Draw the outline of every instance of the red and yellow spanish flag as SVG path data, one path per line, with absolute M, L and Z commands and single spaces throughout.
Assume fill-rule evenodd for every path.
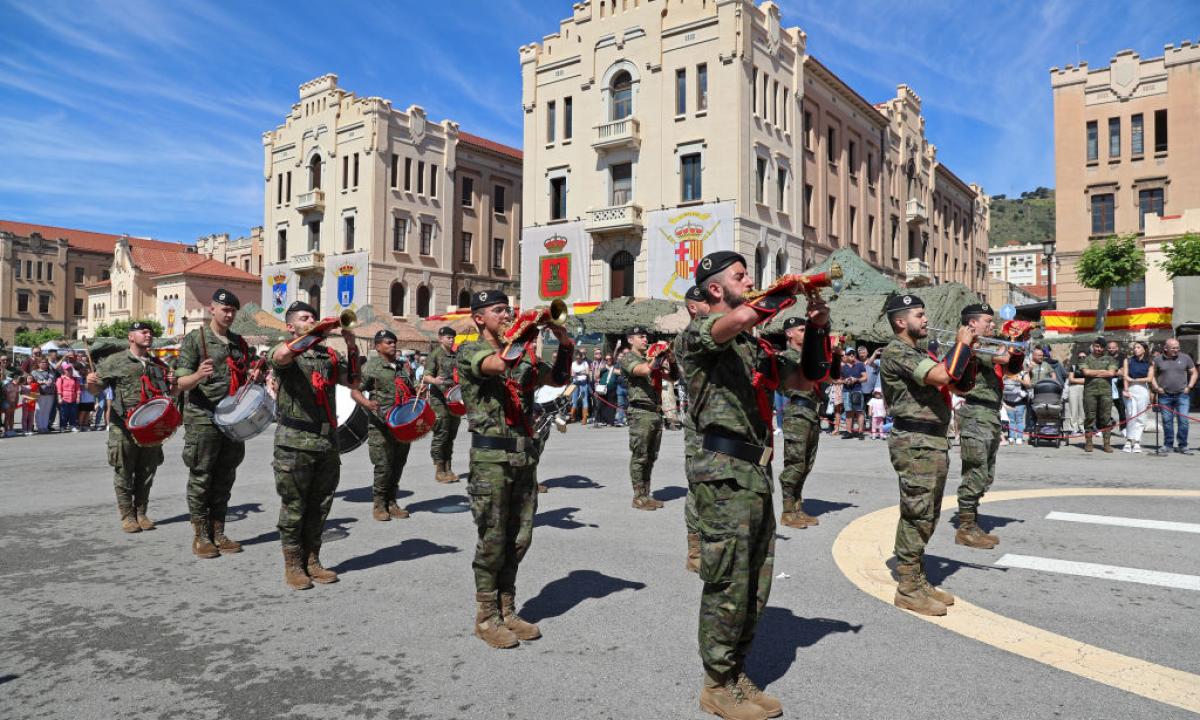
M 1170 329 L 1172 325 L 1172 307 L 1143 307 L 1108 311 L 1104 329 L 1131 331 L 1154 329 Z M 1067 334 L 1092 332 L 1095 326 L 1096 311 L 1092 310 L 1082 311 L 1046 311 L 1042 313 L 1042 322 L 1046 332 Z

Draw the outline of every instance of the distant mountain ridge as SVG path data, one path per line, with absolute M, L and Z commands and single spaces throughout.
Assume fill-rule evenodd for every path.
M 1005 245 L 1014 240 L 1019 244 L 1035 243 L 1039 244 L 1055 237 L 1055 192 L 1052 188 L 1039 187 L 1032 191 L 1021 193 L 1020 198 L 1010 199 L 1003 195 L 992 196 L 990 207 L 991 220 L 990 245 L 994 247 Z

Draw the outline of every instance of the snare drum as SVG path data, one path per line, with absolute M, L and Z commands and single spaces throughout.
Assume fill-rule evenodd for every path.
M 335 393 L 337 410 L 337 438 L 340 453 L 348 453 L 362 445 L 367 440 L 369 419 L 367 412 L 353 400 L 350 388 L 337 384 Z
M 173 402 L 165 397 L 155 397 L 141 404 L 128 416 L 125 426 L 137 445 L 144 447 L 152 447 L 161 445 L 173 434 L 182 422 L 181 414 Z
M 422 437 L 432 430 L 436 419 L 432 408 L 426 400 L 413 398 L 392 406 L 387 412 L 385 418 L 385 423 L 389 431 L 396 440 L 400 442 L 410 443 Z
M 460 417 L 466 415 L 466 407 L 462 397 L 461 387 L 455 384 L 445 395 L 446 403 L 448 411 L 453 415 Z
M 213 416 L 214 425 L 229 439 L 239 442 L 245 442 L 263 432 L 275 419 L 275 403 L 263 385 L 251 384 L 242 387 L 236 394 L 223 398 L 217 406 Z

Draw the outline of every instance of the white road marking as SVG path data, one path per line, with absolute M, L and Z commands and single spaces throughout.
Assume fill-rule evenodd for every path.
M 1016 568 L 1135 583 L 1172 588 L 1200 591 L 1200 576 L 1189 575 L 1083 562 L 1071 561 L 1015 554 L 1005 554 L 995 564 L 996 566 Z
M 1124 517 L 1073 513 L 1053 511 L 1046 516 L 1046 520 L 1056 520 L 1083 523 L 1174 531 L 1200 534 L 1200 524 Z

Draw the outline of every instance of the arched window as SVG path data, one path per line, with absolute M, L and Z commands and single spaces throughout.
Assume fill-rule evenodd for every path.
M 786 249 L 782 248 L 777 252 L 775 266 L 775 274 L 777 278 L 787 274 L 788 270 L 788 257 Z
M 632 80 L 629 72 L 621 70 L 612 78 L 611 93 L 612 99 L 611 106 L 611 120 L 620 120 L 632 115 Z
M 396 281 L 392 283 L 390 290 L 390 311 L 393 316 L 405 316 L 405 311 L 406 289 L 402 283 Z
M 768 252 L 766 246 L 761 246 L 756 249 L 755 258 L 755 288 L 762 288 L 766 279 L 766 275 L 768 262 Z
M 319 317 L 321 310 L 321 287 L 317 284 L 313 284 L 308 291 L 309 298 L 308 302 L 316 309 Z
M 634 295 L 634 257 L 628 252 L 623 250 L 616 253 L 610 261 L 610 298 L 614 299 L 620 297 L 630 297 Z
M 431 294 L 430 289 L 426 286 L 422 285 L 418 287 L 416 303 L 417 303 L 417 315 L 422 318 L 428 317 L 430 313 Z
M 314 154 L 309 163 L 309 190 L 319 189 L 321 186 L 321 180 L 322 162 L 319 154 Z
M 469 308 L 470 304 L 470 290 L 464 288 L 459 291 L 457 305 L 459 309 Z

